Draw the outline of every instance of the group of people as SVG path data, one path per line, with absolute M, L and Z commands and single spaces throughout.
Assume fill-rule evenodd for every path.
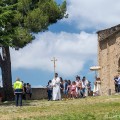
M 17 78 L 13 85 L 14 92 L 16 105 L 16 106 L 20 105 L 18 106 L 22 106 L 22 99 L 27 100 L 25 99 L 30 99 L 32 95 L 32 91 L 31 86 L 29 83 L 24 83 L 22 80 L 21 82 L 19 78 Z
M 30 84 L 28 83 L 23 83 L 23 82 L 22 80 L 23 86 L 23 98 L 24 100 L 29 99 L 31 99 L 32 95 L 32 89 Z
M 64 98 L 67 99 L 82 98 L 84 98 L 89 95 L 87 94 L 91 92 L 91 85 L 89 81 L 87 80 L 85 76 L 84 76 L 81 81 L 80 76 L 76 76 L 76 80 L 75 81 L 67 80 L 63 80 L 60 76 L 59 78 L 57 73 L 55 73 L 55 78 L 52 79 L 54 80 L 49 80 L 47 87 L 48 96 L 48 100 L 59 100 L 63 99 L 61 97 L 62 94 Z

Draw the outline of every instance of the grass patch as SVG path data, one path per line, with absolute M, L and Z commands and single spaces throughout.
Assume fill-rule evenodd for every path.
M 21 107 L 16 107 L 12 104 L 14 104 L 14 102 L 8 104 L 4 103 L 0 105 L 0 120 L 120 120 L 120 96 L 103 96 L 99 97 L 90 97 L 83 99 L 78 99 L 63 101 L 48 101 L 44 100 L 38 101 L 24 101 L 24 106 L 20 108 Z

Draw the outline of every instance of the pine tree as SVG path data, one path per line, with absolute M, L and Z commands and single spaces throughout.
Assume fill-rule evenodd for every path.
M 0 54 L 0 65 L 2 73 L 3 87 L 4 88 L 5 100 L 10 100 L 12 96 L 13 91 L 12 86 L 11 66 L 10 52 L 9 49 L 11 47 L 16 49 L 17 50 L 20 48 L 22 48 L 33 41 L 35 38 L 34 33 L 43 32 L 47 30 L 48 30 L 48 26 L 55 23 L 59 20 L 65 17 L 66 13 L 66 1 L 65 1 L 60 5 L 59 5 L 54 1 L 56 0 L 1 0 L 0 3 L 0 47 L 2 52 Z

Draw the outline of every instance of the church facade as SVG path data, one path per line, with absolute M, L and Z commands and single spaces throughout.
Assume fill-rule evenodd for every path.
M 101 68 L 99 71 L 99 75 L 101 82 L 101 95 L 109 95 L 115 93 L 114 76 L 119 74 L 120 72 L 120 25 L 119 25 L 103 30 L 97 32 L 98 36 L 98 61 L 99 65 Z

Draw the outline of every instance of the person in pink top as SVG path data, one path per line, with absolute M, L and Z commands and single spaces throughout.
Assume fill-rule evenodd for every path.
M 76 98 L 76 82 L 74 81 L 73 80 L 71 88 L 71 92 L 72 98 Z

